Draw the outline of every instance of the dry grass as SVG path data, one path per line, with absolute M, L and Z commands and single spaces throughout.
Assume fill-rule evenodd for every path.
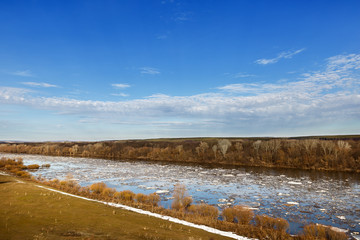
M 131 212 L 106 206 L 105 205 L 68 196 L 38 188 L 31 182 L 20 183 L 13 177 L 0 175 L 0 193 L 0 233 L 1 239 L 131 239 L 172 239 L 176 240 L 191 239 L 229 239 L 200 230 Z
M 348 239 L 348 237 L 345 233 L 341 232 L 337 232 L 326 226 L 313 224 L 312 224 L 305 226 L 304 229 L 302 236 L 299 238 L 302 240 L 344 240 Z
M 287 239 L 312 240 L 346 240 L 346 234 L 333 231 L 328 227 L 316 225 L 312 225 L 305 227 L 303 234 L 297 237 L 292 237 L 286 232 L 289 227 L 289 223 L 285 219 L 279 218 L 273 218 L 266 215 L 259 215 L 255 216 L 255 225 L 250 223 L 254 216 L 253 211 L 244 206 L 236 206 L 227 208 L 223 210 L 222 215 L 225 221 L 217 220 L 219 213 L 217 208 L 206 204 L 192 205 L 192 201 L 191 197 L 187 196 L 185 185 L 176 185 L 174 191 L 174 202 L 171 209 L 165 209 L 158 206 L 160 198 L 156 193 L 146 195 L 141 193 L 135 194 L 129 190 L 118 192 L 114 189 L 107 187 L 105 183 L 95 183 L 88 187 L 81 187 L 73 177 L 69 175 L 62 181 L 55 179 L 49 181 L 39 177 L 37 178 L 31 177 L 32 181 L 45 184 L 67 192 L 91 198 L 107 201 L 112 201 L 151 211 L 181 219 L 199 224 L 210 226 L 221 230 L 234 232 L 240 235 L 260 239 L 276 239 L 283 240 Z M 0 169 L 10 172 L 25 178 L 30 178 L 30 173 L 20 170 L 27 167 L 23 165 L 22 160 L 0 159 Z M 164 239 L 146 232 L 145 235 L 136 235 L 142 239 Z M 41 239 L 42 233 L 33 239 Z M 113 210 L 112 214 L 115 215 L 117 211 Z M 63 199 L 60 195 L 59 200 Z
M 236 222 L 240 224 L 249 224 L 252 219 L 253 219 L 254 215 L 253 211 L 248 208 L 249 207 L 241 206 L 232 206 L 234 207 L 229 207 L 223 210 L 222 215 L 226 221 L 231 222 Z

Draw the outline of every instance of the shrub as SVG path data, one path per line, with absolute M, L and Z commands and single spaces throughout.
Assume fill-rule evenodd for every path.
M 229 207 L 223 210 L 223 211 L 222 215 L 225 221 L 232 222 L 236 222 L 240 224 L 249 224 L 249 223 L 254 216 L 254 214 L 252 210 L 247 207 L 243 206 L 236 206 L 232 207 Z
M 27 172 L 23 171 L 18 171 L 17 170 L 16 175 L 24 178 L 30 178 L 31 174 Z
M 341 232 L 337 232 L 331 229 L 330 227 L 322 225 L 315 224 L 311 224 L 304 227 L 303 236 L 302 234 L 302 239 L 317 239 L 336 240 L 344 240 L 348 239 L 347 235 L 345 233 Z
M 44 164 L 40 167 L 45 168 L 49 168 L 50 166 L 50 164 Z
M 196 216 L 204 217 L 208 218 L 215 219 L 217 218 L 219 213 L 218 208 L 215 207 L 207 204 L 201 204 L 199 205 L 191 205 L 188 209 L 188 211 Z
M 30 169 L 38 169 L 41 167 L 37 164 L 31 164 L 33 165 L 28 165 L 27 168 Z
M 124 190 L 126 191 L 116 192 L 114 195 L 115 198 L 125 201 L 130 201 L 130 202 L 134 200 L 135 195 L 132 191 L 128 190 Z
M 172 203 L 171 208 L 179 211 L 180 210 L 184 210 L 188 208 L 191 204 L 192 203 L 192 199 L 189 195 L 188 197 L 187 194 L 186 188 L 184 185 L 180 184 L 176 184 L 174 187 L 174 193 L 173 195 L 174 199 Z
M 59 185 L 60 181 L 56 178 L 53 179 L 49 181 L 49 182 L 51 186 L 57 187 Z
M 140 193 L 139 193 L 135 195 L 135 198 L 138 203 L 146 203 L 148 198 L 148 196 L 144 194 Z
M 107 198 L 111 197 L 110 198 L 114 196 L 114 194 L 116 191 L 117 190 L 110 188 L 106 187 L 102 190 L 101 194 L 103 197 Z
M 269 216 L 265 215 L 257 215 L 255 218 L 256 225 L 259 227 L 268 228 L 272 228 L 281 231 L 285 231 L 289 228 L 289 224 L 285 219 L 279 218 L 273 218 Z
M 158 206 L 158 204 L 160 201 L 160 196 L 155 193 L 151 193 L 153 194 L 149 194 L 148 197 L 148 203 L 153 206 Z
M 93 193 L 98 194 L 102 193 L 103 190 L 107 187 L 105 183 L 101 182 L 97 183 L 95 183 L 90 186 L 90 189 Z

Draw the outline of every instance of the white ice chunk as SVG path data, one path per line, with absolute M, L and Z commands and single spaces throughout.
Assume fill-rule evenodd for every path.
M 288 184 L 295 185 L 302 185 L 302 183 L 300 182 L 289 181 Z
M 169 193 L 169 190 L 159 190 L 155 192 L 158 194 L 162 194 Z

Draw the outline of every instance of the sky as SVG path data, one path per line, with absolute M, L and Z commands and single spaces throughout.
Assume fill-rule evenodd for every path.
M 254 137 L 258 136 L 281 137 L 315 135 L 360 134 L 360 1 L 354 0 L 342 1 L 293 1 L 227 0 L 221 1 L 141 0 L 102 1 L 1 0 L 0 8 L 0 140 L 37 141 L 93 141 L 100 140 L 193 137 Z

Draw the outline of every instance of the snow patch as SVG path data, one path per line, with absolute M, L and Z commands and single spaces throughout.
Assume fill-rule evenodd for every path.
M 37 185 L 37 187 L 45 189 L 62 194 L 86 200 L 105 204 L 106 205 L 124 209 L 130 211 L 154 217 L 172 222 L 195 228 L 204 230 L 205 231 L 219 235 L 239 240 L 250 240 L 250 238 L 243 237 L 235 234 L 231 232 L 227 232 L 223 231 L 203 225 L 200 225 L 189 222 L 172 217 L 150 212 L 140 209 L 135 208 L 120 204 L 106 202 L 87 198 L 71 194 L 45 187 Z

